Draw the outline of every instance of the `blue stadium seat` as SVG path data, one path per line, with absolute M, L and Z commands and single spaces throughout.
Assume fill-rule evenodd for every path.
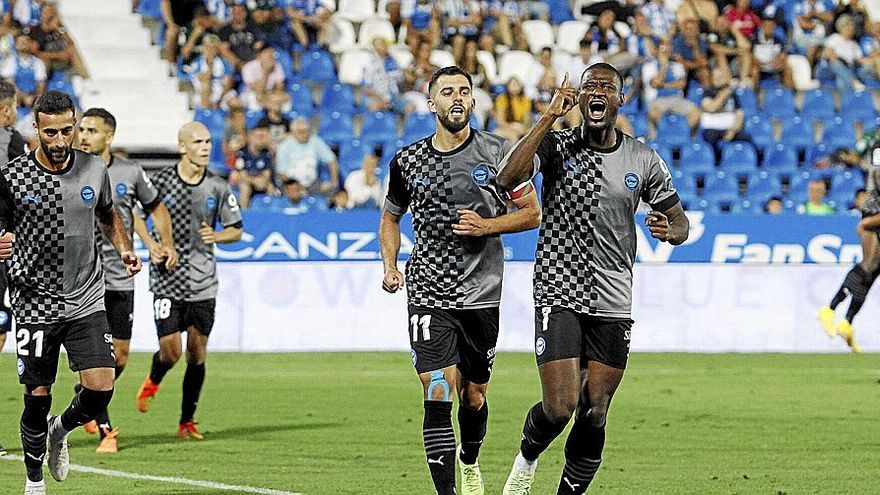
M 740 214 L 763 214 L 763 203 L 747 198 L 739 201 L 731 202 L 729 213 Z
M 329 52 L 321 49 L 311 49 L 303 54 L 300 66 L 300 73 L 303 78 L 307 80 L 322 83 L 333 83 L 337 81 L 337 75 L 336 70 L 332 56 Z
M 671 167 L 673 163 L 673 156 L 670 147 L 663 143 L 658 142 L 654 141 L 649 141 L 651 142 L 645 143 L 649 146 L 654 149 L 667 165 L 667 166 Z
M 290 95 L 291 99 L 292 108 L 301 114 L 312 116 L 315 111 L 312 92 L 308 85 L 297 82 L 287 84 L 287 90 Z
M 795 174 L 798 169 L 798 158 L 796 149 L 783 143 L 778 143 L 766 149 L 762 166 L 765 171 L 777 174 L 788 175 Z
M 829 195 L 839 202 L 847 203 L 852 200 L 857 190 L 865 187 L 865 180 L 863 175 L 860 171 L 846 170 L 838 171 L 832 176 Z
M 276 61 L 281 67 L 285 75 L 285 80 L 288 81 L 297 79 L 297 77 L 293 61 L 291 54 L 286 51 L 275 49 L 275 55 Z
M 740 175 L 746 175 L 755 172 L 758 162 L 757 153 L 754 147 L 751 143 L 742 141 L 735 141 L 733 142 L 722 143 L 720 166 L 721 170 L 729 174 Z
M 788 88 L 778 87 L 777 88 L 769 89 L 764 92 L 763 114 L 766 116 L 783 120 L 795 115 L 795 99 L 794 92 Z
M 249 130 L 254 128 L 257 124 L 265 115 L 265 111 L 261 110 L 245 110 L 245 127 Z
M 752 142 L 758 147 L 763 149 L 774 143 L 774 133 L 771 121 L 765 118 L 759 114 L 750 117 L 746 120 L 744 129 L 746 133 L 750 135 Z
M 848 115 L 855 119 L 863 122 L 872 121 L 877 117 L 877 113 L 874 107 L 871 91 L 859 91 L 851 90 L 843 93 L 841 105 L 841 115 Z
M 696 79 L 692 80 L 692 82 L 697 82 L 698 83 L 691 85 L 688 89 L 686 98 L 693 103 L 700 109 L 702 100 L 705 95 L 705 91 L 699 84 Z
M 681 153 L 680 166 L 681 170 L 694 174 L 706 175 L 713 174 L 716 170 L 716 163 L 714 151 L 709 143 L 699 140 L 695 140 L 688 143 L 681 148 Z
M 322 94 L 320 106 L 322 112 L 338 112 L 352 115 L 356 113 L 356 106 L 354 92 L 350 86 L 346 84 L 336 83 L 325 85 Z
M 777 196 L 782 197 L 782 190 L 780 182 L 776 176 L 766 171 L 762 171 L 757 174 L 753 175 L 748 182 L 747 193 L 747 197 L 756 203 L 762 205 L 773 196 Z
M 204 124 L 208 129 L 212 136 L 223 136 L 226 124 L 227 112 L 221 109 L 211 109 L 197 108 L 194 112 L 193 120 Z
M 647 115 L 645 112 L 638 112 L 627 116 L 632 124 L 634 134 L 636 138 L 642 138 L 646 137 L 649 131 Z
M 833 148 L 852 148 L 855 143 L 855 133 L 852 125 L 840 117 L 837 117 L 824 123 L 823 135 L 822 138 L 824 142 Z
M 733 201 L 739 199 L 739 184 L 735 177 L 722 171 L 718 171 L 715 175 L 707 177 L 707 182 L 703 191 L 703 197 L 712 201 Z
M 318 134 L 329 144 L 340 144 L 345 141 L 352 140 L 354 135 L 352 116 L 339 112 L 332 112 L 330 113 L 322 114 L 319 127 Z
M 747 119 L 748 118 L 759 113 L 758 108 L 757 97 L 755 93 L 751 88 L 739 87 L 734 92 L 734 97 L 740 109 L 742 109 Z
M 138 13 L 143 16 L 149 18 L 159 20 L 163 19 L 163 16 L 161 8 L 161 0 L 140 0 L 138 3 Z
M 477 116 L 476 113 L 472 113 L 469 121 L 469 125 L 473 128 L 477 130 L 483 130 L 484 128 L 483 122 L 480 121 Z M 396 133 L 396 128 L 395 131 Z
M 433 113 L 423 112 L 418 113 L 411 113 L 405 119 L 404 123 L 403 140 L 408 144 L 432 135 L 435 131 L 435 119 Z
M 815 89 L 804 94 L 803 101 L 803 107 L 801 113 L 805 120 L 823 120 L 833 118 L 836 114 L 834 97 L 830 92 L 822 89 Z
M 361 131 L 360 140 L 367 141 L 376 143 L 381 142 L 386 142 L 396 138 L 398 133 L 396 118 L 394 114 L 390 112 L 378 111 L 380 112 L 370 112 L 365 114 Z
M 815 144 L 813 127 L 810 119 L 795 115 L 782 121 L 783 130 L 780 138 L 780 142 L 789 146 L 802 150 L 808 149 Z
M 549 14 L 549 20 L 552 25 L 556 26 L 566 21 L 574 20 L 568 0 L 545 0 L 548 6 Z
M 364 158 L 368 152 L 371 152 L 372 144 L 360 139 L 353 139 L 353 140 L 341 142 L 339 148 L 338 162 L 340 168 L 340 172 L 343 177 L 347 176 L 350 172 L 361 168 Z
M 814 165 L 818 161 L 831 155 L 836 149 L 829 147 L 825 142 L 820 142 L 807 149 L 805 156 L 804 165 L 810 167 Z
M 671 172 L 674 186 L 675 185 L 676 190 L 680 197 L 686 196 L 691 197 L 696 197 L 698 194 L 696 177 L 685 171 L 677 169 L 673 169 Z
M 669 146 L 674 149 L 681 147 L 691 140 L 691 130 L 685 117 L 681 115 L 671 113 L 667 113 L 660 118 L 657 128 L 656 140 Z
M 383 153 L 380 159 L 379 166 L 386 174 L 389 168 L 390 162 L 398 150 L 400 150 L 405 144 L 402 139 L 396 139 L 385 142 L 383 148 Z
M 802 171 L 791 176 L 787 195 L 787 199 L 792 200 L 795 204 L 804 202 L 807 198 L 807 191 L 809 183 L 813 178 L 809 171 Z

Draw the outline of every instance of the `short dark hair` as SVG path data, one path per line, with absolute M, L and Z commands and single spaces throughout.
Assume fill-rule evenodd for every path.
M 446 76 L 462 75 L 467 79 L 469 86 L 473 86 L 472 78 L 468 72 L 457 66 L 454 65 L 441 68 L 434 72 L 430 79 L 428 91 L 429 95 L 431 95 L 437 82 L 441 77 Z
M 590 39 L 584 38 L 580 40 L 579 45 L 580 48 L 584 48 L 589 47 L 592 45 L 592 41 Z
M 65 93 L 54 90 L 50 90 L 40 95 L 36 100 L 33 107 L 34 120 L 38 122 L 39 114 L 58 115 L 67 112 L 75 113 L 75 106 L 71 97 Z
M 16 92 L 16 87 L 11 83 L 5 80 L 0 80 L 0 101 L 6 101 L 15 98 Z
M 595 63 L 586 68 L 582 74 L 579 83 L 581 84 L 583 83 L 583 79 L 586 73 L 596 69 L 600 69 L 607 70 L 613 72 L 620 83 L 620 88 L 622 92 L 624 88 L 624 79 L 622 75 L 618 69 L 612 65 L 602 62 L 598 62 L 600 63 Z
M 115 131 L 116 127 L 116 121 L 114 116 L 110 112 L 103 108 L 89 108 L 83 113 L 82 117 L 98 117 L 102 119 L 105 123 L 111 130 Z

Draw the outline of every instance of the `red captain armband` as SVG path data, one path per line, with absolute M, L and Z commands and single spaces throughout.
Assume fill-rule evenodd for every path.
M 534 191 L 534 187 L 531 181 L 526 181 L 515 188 L 509 192 L 509 197 L 513 200 L 519 199 L 529 194 Z

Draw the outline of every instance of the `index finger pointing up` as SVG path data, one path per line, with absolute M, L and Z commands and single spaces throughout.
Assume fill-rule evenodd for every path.
M 568 72 L 565 72 L 561 87 L 563 88 L 570 87 L 571 87 L 570 80 Z

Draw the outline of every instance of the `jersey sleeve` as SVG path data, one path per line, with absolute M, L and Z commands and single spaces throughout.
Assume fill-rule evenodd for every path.
M 645 185 L 642 191 L 641 198 L 654 209 L 661 212 L 665 211 L 679 203 L 680 199 L 673 184 L 671 175 L 667 166 L 663 160 L 656 152 L 652 150 L 651 155 L 651 159 L 646 175 Z
M 538 147 L 533 165 L 533 169 L 532 178 L 540 172 L 546 176 L 551 176 L 556 174 L 561 167 L 561 154 L 558 149 L 558 140 L 554 134 L 550 131 L 542 140 Z
M 113 207 L 113 201 L 110 180 L 106 167 L 102 167 L 102 184 L 100 188 L 96 209 L 105 212 L 109 210 Z
M 14 215 L 14 204 L 13 195 L 5 176 L 0 173 L 0 234 L 5 234 L 13 229 Z
M 151 211 L 157 206 L 160 201 L 160 198 L 158 190 L 144 170 L 138 167 L 138 172 L 135 184 L 135 193 L 138 200 L 145 210 Z
M 396 156 L 391 161 L 389 175 L 389 187 L 384 206 L 385 210 L 396 216 L 402 216 L 406 211 L 409 205 L 410 197 L 403 175 Z
M 237 199 L 232 192 L 228 184 L 224 186 L 222 201 L 220 202 L 219 213 L 219 219 L 220 223 L 224 228 L 233 227 L 241 228 L 243 222 L 239 205 Z

